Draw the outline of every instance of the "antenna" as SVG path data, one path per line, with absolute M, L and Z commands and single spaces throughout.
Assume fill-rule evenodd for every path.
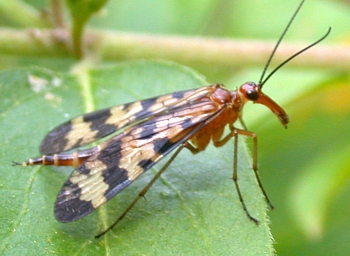
M 275 54 L 281 42 L 289 28 L 305 1 L 306 0 L 302 0 L 287 25 L 275 46 L 265 66 L 259 81 L 258 85 L 261 90 L 263 86 L 274 73 L 283 66 L 297 56 L 310 48 L 314 46 L 323 40 L 328 36 L 331 31 L 331 27 L 329 27 L 329 28 L 325 35 L 315 42 L 311 44 L 294 54 L 286 60 L 284 61 L 280 64 L 264 79 L 264 77 L 273 57 L 274 57 Z
M 290 26 L 294 20 L 296 16 L 303 4 L 304 4 L 305 0 L 302 0 L 301 2 L 294 13 L 292 17 L 288 23 L 282 34 L 276 44 L 265 66 L 260 79 L 259 81 L 260 89 L 264 83 L 262 83 L 262 79 L 263 80 L 268 67 L 269 66 L 272 59 L 279 45 L 284 37 Z M 266 78 L 265 81 L 266 83 Z
M 297 56 L 304 52 L 310 48 L 314 46 L 323 40 L 328 36 L 331 31 L 331 27 L 329 27 L 328 30 L 325 35 L 315 42 L 311 44 L 294 54 L 290 57 L 277 66 L 265 79 L 263 82 L 259 81 L 259 84 L 258 84 L 261 90 L 262 87 L 275 72 L 291 60 Z M 265 69 L 264 72 L 266 69 L 265 67 Z M 261 79 L 263 78 L 262 76 Z

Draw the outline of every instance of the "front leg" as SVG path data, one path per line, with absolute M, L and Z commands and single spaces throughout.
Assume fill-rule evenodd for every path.
M 213 138 L 213 142 L 216 147 L 220 147 L 224 145 L 233 137 L 234 139 L 234 145 L 233 168 L 233 174 L 232 178 L 235 184 L 238 196 L 243 208 L 246 213 L 248 217 L 256 223 L 259 221 L 253 217 L 249 212 L 245 204 L 244 200 L 242 196 L 238 182 L 238 165 L 237 167 L 238 159 L 238 136 L 243 135 L 249 137 L 253 139 L 253 159 L 252 168 L 254 171 L 256 179 L 261 190 L 265 198 L 271 209 L 275 208 L 270 201 L 264 189 L 259 177 L 257 167 L 257 135 L 254 133 L 246 130 L 235 128 L 231 123 L 229 127 L 230 129 L 230 133 L 226 135 L 223 139 Z

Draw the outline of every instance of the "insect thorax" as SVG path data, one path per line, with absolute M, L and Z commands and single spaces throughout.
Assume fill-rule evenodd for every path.
M 224 109 L 219 115 L 200 130 L 191 138 L 191 142 L 197 147 L 198 151 L 204 150 L 210 142 L 210 141 L 217 142 L 221 140 L 223 136 L 226 125 L 231 124 L 232 126 L 237 119 L 238 119 L 240 111 L 242 107 L 243 102 L 239 94 L 236 90 L 232 91 L 227 90 L 224 86 L 220 85 L 215 85 L 216 87 L 215 91 L 210 95 L 210 99 L 215 102 L 219 104 L 221 109 Z

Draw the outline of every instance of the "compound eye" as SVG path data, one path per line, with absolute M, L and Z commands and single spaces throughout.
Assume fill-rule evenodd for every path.
M 247 90 L 246 92 L 246 96 L 248 99 L 253 101 L 258 99 L 258 95 L 259 96 L 257 91 L 253 90 Z

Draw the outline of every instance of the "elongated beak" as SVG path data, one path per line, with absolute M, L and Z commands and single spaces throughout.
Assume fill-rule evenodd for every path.
M 278 118 L 284 127 L 287 128 L 287 124 L 289 123 L 289 118 L 287 114 L 281 106 L 280 106 L 274 101 L 269 97 L 260 91 L 259 90 L 259 95 L 258 99 L 253 101 L 254 103 L 258 103 L 264 105 L 270 109 Z

